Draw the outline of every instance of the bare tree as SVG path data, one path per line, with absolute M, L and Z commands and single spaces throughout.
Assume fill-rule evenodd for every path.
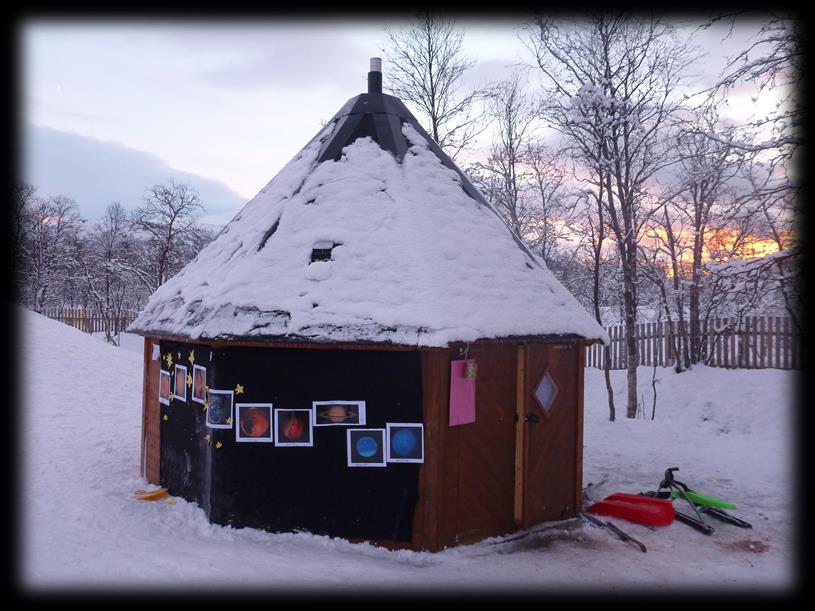
M 558 268 L 568 267 L 577 255 L 578 249 L 574 248 L 567 249 L 571 254 L 566 261 L 563 257 L 563 251 L 560 247 L 563 241 L 575 237 L 575 226 L 580 209 L 578 205 L 579 196 L 568 188 L 568 172 L 565 165 L 567 158 L 560 150 L 547 147 L 539 140 L 528 142 L 524 152 L 524 159 L 529 176 L 529 198 L 535 213 L 532 220 L 532 236 L 528 239 L 533 250 L 539 254 L 554 273 L 558 274 Z
M 197 191 L 188 185 L 171 181 L 166 184 L 159 184 L 146 189 L 143 206 L 134 211 L 131 218 L 132 226 L 143 235 L 143 243 L 137 254 L 137 262 L 127 267 L 127 271 L 135 276 L 144 286 L 151 293 L 183 267 L 197 252 L 194 245 L 199 243 L 202 231 L 198 224 L 198 220 L 203 209 Z
M 102 320 L 106 341 L 115 345 L 119 345 L 120 324 L 128 301 L 132 301 L 131 288 L 127 275 L 123 272 L 132 267 L 133 243 L 127 213 L 117 201 L 108 205 L 101 220 L 97 222 L 84 238 L 76 240 L 72 249 L 72 254 L 76 264 L 78 277 L 87 290 L 90 302 Z
M 46 199 L 34 198 L 31 203 L 26 237 L 21 243 L 20 252 L 24 267 L 22 271 L 28 292 L 26 300 L 36 312 L 42 312 L 49 298 L 49 289 L 65 275 L 65 270 L 68 260 L 67 249 L 71 236 L 77 229 L 80 219 L 76 203 L 73 199 L 63 196 L 54 196 Z
M 8 245 L 10 252 L 9 265 L 13 281 L 14 301 L 20 301 L 22 297 L 20 290 L 21 286 L 21 278 L 23 274 L 23 248 L 31 230 L 32 218 L 32 208 L 36 199 L 36 187 L 24 182 L 17 182 L 12 185 L 11 210 L 11 222 L 9 226 Z
M 618 251 L 623 273 L 623 296 L 625 315 L 627 367 L 627 417 L 637 417 L 637 288 L 637 240 L 648 217 L 657 207 L 649 207 L 648 187 L 657 172 L 673 161 L 662 136 L 679 104 L 677 90 L 684 78 L 687 66 L 695 59 L 688 44 L 678 39 L 676 28 L 657 19 L 601 14 L 588 17 L 585 22 L 563 28 L 544 18 L 537 18 L 530 29 L 529 47 L 548 86 L 542 114 L 551 127 L 562 134 L 571 143 L 574 156 L 592 172 L 596 167 L 602 171 L 596 176 L 603 181 L 603 203 L 610 232 Z
M 772 111 L 744 126 L 740 131 L 742 138 L 728 138 L 723 140 L 729 145 L 740 148 L 745 152 L 768 152 L 788 160 L 793 158 L 803 141 L 804 110 L 800 98 L 805 52 L 802 35 L 802 24 L 789 14 L 773 14 L 761 27 L 748 46 L 728 62 L 719 81 L 705 91 L 715 98 L 726 99 L 732 89 L 743 84 L 754 85 L 757 94 L 771 90 L 778 94 L 778 101 Z M 730 22 L 731 28 L 740 15 L 736 13 L 714 18 L 701 27 L 708 27 L 718 21 Z M 710 138 L 722 140 L 721 136 L 715 133 L 709 133 Z
M 606 239 L 606 224 L 603 213 L 605 195 L 603 191 L 605 182 L 602 178 L 603 168 L 597 166 L 598 176 L 596 183 L 599 189 L 597 193 L 586 192 L 586 200 L 593 199 L 595 204 L 596 220 L 591 211 L 592 206 L 588 205 L 586 207 L 592 268 L 592 302 L 595 319 L 599 325 L 603 326 L 603 318 L 601 312 L 601 270 L 603 262 L 603 252 Z M 616 412 L 613 388 L 610 375 L 611 359 L 611 354 L 609 345 L 603 345 L 603 362 L 604 378 L 607 394 L 610 421 L 616 421 Z
M 744 199 L 736 196 L 733 182 L 742 170 L 743 158 L 728 142 L 734 128 L 722 124 L 713 105 L 696 110 L 680 123 L 673 141 L 677 162 L 670 200 L 659 214 L 650 219 L 651 253 L 647 243 L 640 245 L 647 268 L 647 275 L 660 292 L 660 300 L 676 355 L 676 371 L 681 372 L 701 361 L 704 338 L 701 305 L 703 279 L 710 235 L 735 231 L 734 220 L 747 211 Z M 706 133 L 719 133 L 725 136 L 719 139 L 707 138 Z
M 487 161 L 483 169 L 491 177 L 489 191 L 491 202 L 502 216 L 509 227 L 520 238 L 526 238 L 531 228 L 533 214 L 524 195 L 528 176 L 524 157 L 532 135 L 535 110 L 530 100 L 522 90 L 519 78 L 517 74 L 499 84 L 495 89 L 489 101 L 489 114 L 494 123 L 494 138 Z
M 388 77 L 384 82 L 386 90 L 415 107 L 424 119 L 426 130 L 440 146 L 454 159 L 485 127 L 475 106 L 487 95 L 484 90 L 478 89 L 462 93 L 464 74 L 476 64 L 463 51 L 463 32 L 456 30 L 451 20 L 429 11 L 424 11 L 411 20 L 405 28 L 398 32 L 387 30 L 388 44 L 383 51 L 389 67 Z

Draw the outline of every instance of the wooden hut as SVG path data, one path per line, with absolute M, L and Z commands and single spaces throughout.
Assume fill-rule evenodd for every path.
M 145 336 L 142 476 L 201 506 L 213 523 L 278 531 L 304 531 L 428 551 L 506 533 L 544 521 L 574 517 L 581 507 L 584 349 L 591 342 L 604 340 L 605 333 L 504 222 L 397 98 L 382 93 L 381 63 L 373 59 L 366 92 L 349 100 L 314 138 L 252 199 L 193 261 L 156 291 L 129 330 Z

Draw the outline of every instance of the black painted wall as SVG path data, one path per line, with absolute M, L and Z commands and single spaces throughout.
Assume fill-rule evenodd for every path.
M 205 422 L 206 414 L 200 404 L 192 402 L 189 388 L 187 404 L 174 400 L 170 406 L 161 405 L 161 415 L 169 414 L 161 429 L 161 482 L 174 494 L 198 503 L 205 509 L 213 523 L 278 531 L 305 530 L 314 533 L 348 538 L 410 542 L 412 535 L 412 521 L 418 495 L 419 464 L 390 463 L 385 467 L 347 467 L 346 426 L 314 427 L 312 447 L 278 447 L 270 443 L 243 443 L 235 442 L 234 415 L 231 429 L 210 429 Z M 245 391 L 235 397 L 235 403 L 273 403 L 275 408 L 311 408 L 313 400 L 366 400 L 367 423 L 362 428 L 385 428 L 386 422 L 422 422 L 420 357 L 418 352 L 251 348 L 212 349 L 199 345 L 160 342 L 162 358 L 169 351 L 193 372 L 187 357 L 194 348 L 196 364 L 207 367 L 207 383 L 211 389 L 234 390 L 239 383 Z

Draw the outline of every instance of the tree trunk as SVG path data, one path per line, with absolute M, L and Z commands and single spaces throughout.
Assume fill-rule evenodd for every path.
M 626 417 L 631 418 L 636 418 L 638 406 L 637 401 L 637 378 L 638 354 L 636 320 L 636 294 L 633 277 L 635 270 L 630 267 L 630 262 L 623 268 L 624 284 L 624 298 L 627 368 L 627 394 Z

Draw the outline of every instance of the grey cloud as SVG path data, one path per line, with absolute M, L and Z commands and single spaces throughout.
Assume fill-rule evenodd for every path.
M 98 218 L 110 202 L 118 201 L 126 208 L 134 208 L 142 204 L 142 198 L 146 187 L 173 179 L 193 186 L 198 192 L 208 215 L 228 216 L 237 212 L 247 200 L 221 182 L 191 173 L 176 170 L 154 155 L 124 146 L 42 126 L 27 126 L 21 131 L 22 179 L 38 187 L 38 194 L 45 196 L 63 194 L 76 199 L 83 217 Z
M 312 24 L 277 22 L 271 22 L 263 26 L 216 26 L 196 27 L 173 33 L 173 38 L 167 41 L 183 52 L 195 53 L 199 50 L 207 53 L 220 52 L 223 56 L 232 58 L 227 64 L 209 68 L 204 67 L 197 73 L 199 78 L 218 86 L 258 89 L 282 88 L 295 89 L 326 83 L 330 86 L 348 82 L 352 90 L 364 86 L 368 67 L 367 58 L 378 53 L 378 46 L 364 44 L 354 34 L 359 32 L 359 24 L 317 22 Z M 372 24 L 371 31 L 375 33 L 378 29 Z

